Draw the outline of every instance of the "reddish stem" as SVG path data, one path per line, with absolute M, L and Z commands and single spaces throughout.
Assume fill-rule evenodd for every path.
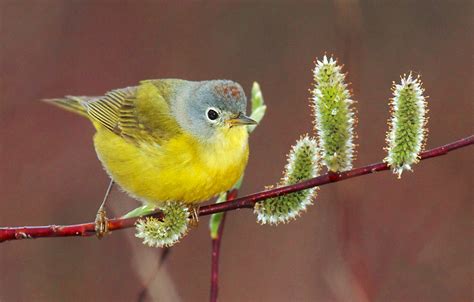
M 217 237 L 212 239 L 212 245 L 211 268 L 211 277 L 210 300 L 212 302 L 216 302 L 218 295 L 219 265 L 220 251 L 220 247 L 223 234 L 224 226 L 227 212 L 224 212 L 218 228 Z M 227 193 L 227 201 L 234 200 L 237 196 L 238 192 L 237 190 L 233 190 Z
M 256 193 L 233 200 L 200 207 L 199 216 L 209 215 L 214 213 L 225 212 L 241 208 L 253 208 L 256 202 L 269 198 L 287 194 L 322 185 L 389 169 L 386 163 L 379 162 L 345 172 L 337 173 L 331 172 L 296 184 L 273 189 Z M 0 242 L 11 240 L 36 238 L 51 237 L 79 236 L 84 237 L 95 235 L 95 224 L 92 222 L 83 224 L 69 225 L 62 225 L 11 227 L 6 227 L 0 228 Z M 474 144 L 474 135 L 470 136 L 436 148 L 423 152 L 420 156 L 420 160 L 423 160 L 444 155 L 451 151 Z M 120 218 L 110 219 L 108 225 L 110 231 L 133 227 L 135 222 L 142 217 L 135 217 L 131 218 Z M 158 211 L 147 216 L 162 218 L 164 214 Z

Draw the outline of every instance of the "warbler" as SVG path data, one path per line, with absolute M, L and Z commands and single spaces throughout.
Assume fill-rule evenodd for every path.
M 172 79 L 143 80 L 136 86 L 112 90 L 101 96 L 72 96 L 44 100 L 53 104 L 86 117 L 91 121 L 96 130 L 93 140 L 97 156 L 111 179 L 110 184 L 96 218 L 96 230 L 99 237 L 107 232 L 107 226 L 104 205 L 114 182 L 130 195 L 144 203 L 158 206 L 164 202 L 175 201 L 196 207 L 200 203 L 231 188 L 241 176 L 247 163 L 249 151 L 247 126 L 257 122 L 246 116 L 247 99 L 241 85 L 230 80 L 192 81 Z

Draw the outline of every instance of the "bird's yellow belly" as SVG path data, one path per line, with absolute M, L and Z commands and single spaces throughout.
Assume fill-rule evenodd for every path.
M 132 196 L 144 202 L 158 205 L 166 201 L 181 201 L 187 203 L 199 203 L 231 188 L 242 175 L 248 159 L 248 136 L 246 127 L 239 127 L 234 129 L 227 129 L 220 133 L 218 138 L 213 139 L 213 143 L 199 143 L 193 138 L 186 134 L 181 134 L 160 145 L 143 144 L 138 146 L 129 142 L 106 129 L 100 128 L 94 137 L 94 142 L 97 154 L 104 167 L 113 180 Z

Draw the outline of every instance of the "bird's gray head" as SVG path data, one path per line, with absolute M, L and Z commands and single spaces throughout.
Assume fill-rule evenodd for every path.
M 189 85 L 177 98 L 176 116 L 179 123 L 184 129 L 201 139 L 206 139 L 210 138 L 218 131 L 224 129 L 229 129 L 246 125 L 255 124 L 256 122 L 246 116 L 247 99 L 242 88 L 238 83 L 227 80 L 211 80 L 213 81 L 193 82 L 187 82 L 185 86 Z

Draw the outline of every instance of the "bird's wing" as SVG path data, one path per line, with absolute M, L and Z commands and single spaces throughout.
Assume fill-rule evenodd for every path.
M 180 132 L 180 128 L 172 114 L 169 105 L 168 101 L 163 95 L 156 86 L 149 82 L 143 82 L 138 86 L 125 88 L 110 91 L 102 97 L 91 100 L 85 103 L 88 114 L 94 122 L 134 143 L 144 143 L 159 144 Z

